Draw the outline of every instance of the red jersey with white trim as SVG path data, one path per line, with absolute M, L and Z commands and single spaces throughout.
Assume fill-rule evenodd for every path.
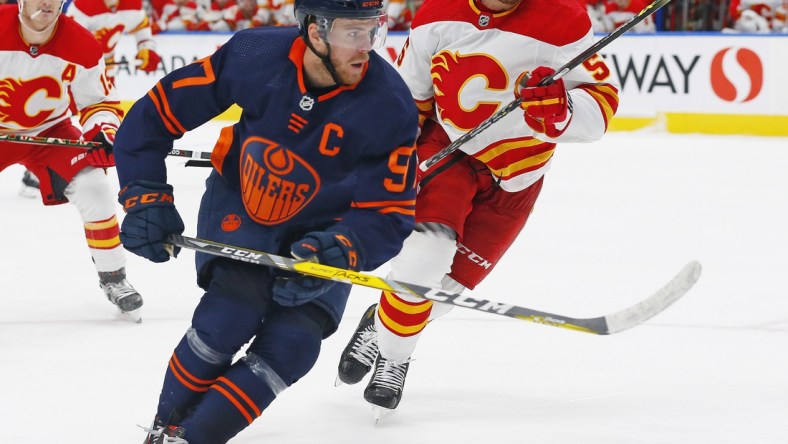
M 524 0 L 511 10 L 501 13 L 490 12 L 475 0 L 429 0 L 422 5 L 414 18 L 410 35 L 397 62 L 399 70 L 416 100 L 423 118 L 435 118 L 447 133 L 451 140 L 456 140 L 514 99 L 514 88 L 520 73 L 541 66 L 558 68 L 592 45 L 594 37 L 587 13 L 576 0 Z M 596 55 L 562 77 L 573 103 L 573 117 L 565 132 L 555 139 L 536 133 L 526 124 L 520 111 L 515 110 L 461 146 L 461 150 L 485 163 L 501 181 L 502 189 L 513 192 L 524 189 L 536 182 L 549 168 L 556 142 L 590 142 L 601 138 L 618 107 L 618 89 L 609 83 L 611 72 L 600 56 Z
M 119 0 L 114 8 L 108 8 L 103 0 L 74 0 L 67 9 L 66 14 L 74 18 L 77 22 L 90 31 L 101 44 L 105 59 L 109 61 L 114 60 L 115 49 L 123 33 L 133 34 L 136 40 L 138 49 L 145 49 L 156 50 L 156 45 L 152 38 L 152 33 L 149 20 L 143 8 L 142 0 Z
M 80 123 L 84 129 L 105 123 L 119 125 L 123 113 L 115 91 L 107 80 L 100 47 L 91 34 L 68 17 L 60 15 L 52 38 L 42 45 L 29 45 L 21 36 L 17 5 L 0 5 L 0 133 L 35 136 L 72 116 L 72 102 L 80 114 Z

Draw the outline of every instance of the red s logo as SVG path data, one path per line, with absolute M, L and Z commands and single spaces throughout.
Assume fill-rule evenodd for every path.
M 763 84 L 763 65 L 758 55 L 750 49 L 742 48 L 735 50 L 735 62 L 738 66 L 747 76 L 749 80 L 749 85 L 735 84 L 728 75 L 736 67 L 731 60 L 725 63 L 726 56 L 732 48 L 728 47 L 720 51 L 714 56 L 711 66 L 711 85 L 716 95 L 725 101 L 744 103 L 753 100 L 761 92 Z

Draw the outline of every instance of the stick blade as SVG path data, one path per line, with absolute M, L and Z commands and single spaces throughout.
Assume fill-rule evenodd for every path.
M 645 322 L 663 311 L 689 291 L 701 276 L 701 264 L 694 260 L 687 263 L 674 278 L 650 297 L 637 304 L 605 317 L 607 328 L 606 334 L 611 334 L 623 331 Z

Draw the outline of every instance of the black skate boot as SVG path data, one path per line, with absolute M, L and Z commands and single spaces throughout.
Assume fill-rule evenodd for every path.
M 183 438 L 185 435 L 185 430 L 181 427 L 173 425 L 165 425 L 157 415 L 150 429 L 143 428 L 148 434 L 143 444 L 188 444 L 188 441 Z
M 375 329 L 375 313 L 377 309 L 377 304 L 373 304 L 366 311 L 362 317 L 355 332 L 341 355 L 338 370 L 338 375 L 335 385 L 341 385 L 341 383 L 352 384 L 356 384 L 370 371 L 378 355 L 377 336 Z
M 138 310 L 143 306 L 143 300 L 139 294 L 126 279 L 125 267 L 120 269 L 112 272 L 99 272 L 100 286 L 104 292 L 109 301 L 118 307 L 122 314 L 126 314 L 130 316 L 137 322 L 141 321 Z
M 378 420 L 389 411 L 396 409 L 402 397 L 405 381 L 409 366 L 410 360 L 400 363 L 388 360 L 379 355 L 375 364 L 375 371 L 371 379 L 364 392 L 364 399 L 375 406 L 384 410 L 376 410 L 376 415 Z

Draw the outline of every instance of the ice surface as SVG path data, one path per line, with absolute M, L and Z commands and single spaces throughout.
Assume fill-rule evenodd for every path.
M 356 287 L 338 332 L 323 343 L 323 351 L 313 371 L 281 395 L 263 416 L 231 442 L 244 444 L 563 443 L 602 444 L 783 444 L 788 442 L 788 150 L 788 139 L 666 134 L 656 130 L 610 133 L 595 144 L 560 145 L 531 220 L 505 259 L 473 295 L 576 317 L 601 316 L 637 302 L 658 289 L 691 258 L 703 263 L 703 275 L 695 288 L 668 310 L 640 327 L 613 336 L 595 336 L 459 309 L 430 325 L 415 353 L 401 407 L 376 426 L 361 393 L 365 385 L 333 387 L 339 354 L 364 309 L 378 298 L 374 291 Z M 14 166 L 0 174 L 1 233 L 0 274 L 0 443 L 141 443 L 145 435 L 135 424 L 148 425 L 153 416 L 167 359 L 187 327 L 201 293 L 194 283 L 193 253 L 185 250 L 179 259 L 158 265 L 129 254 L 128 277 L 145 299 L 142 325 L 119 321 L 99 289 L 76 212 L 71 206 L 48 207 L 17 195 L 23 168 Z M 169 176 L 188 235 L 195 235 L 196 211 L 208 169 L 182 167 L 184 159 L 169 158 Z M 210 123 L 178 141 L 181 148 L 209 150 L 219 130 Z

